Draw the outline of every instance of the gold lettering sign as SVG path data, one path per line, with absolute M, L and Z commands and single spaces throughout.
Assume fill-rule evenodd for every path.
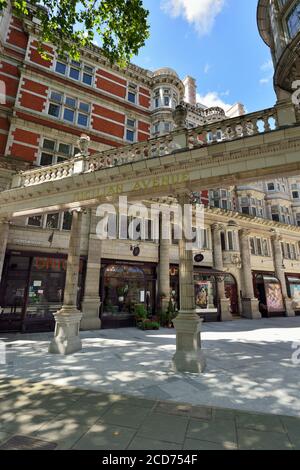
M 190 181 L 190 176 L 187 172 L 183 174 L 165 175 L 160 177 L 158 176 L 147 178 L 134 182 L 130 182 L 123 184 L 110 185 L 106 187 L 88 191 L 83 191 L 74 195 L 74 200 L 80 201 L 94 199 L 98 198 L 102 196 L 111 196 L 119 194 L 124 194 L 137 191 L 141 191 L 149 189 L 153 189 L 161 187 L 172 186 Z

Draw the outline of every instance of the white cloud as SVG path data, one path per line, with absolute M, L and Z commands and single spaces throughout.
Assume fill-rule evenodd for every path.
M 220 107 L 225 110 L 225 112 L 230 108 L 232 107 L 232 104 L 227 103 L 220 97 L 224 96 L 228 96 L 229 95 L 229 91 L 223 92 L 225 93 L 220 93 L 213 91 L 209 92 L 205 95 L 203 95 L 197 94 L 197 102 L 198 102 L 210 108 L 211 107 Z
M 211 68 L 211 65 L 207 63 L 204 68 L 204 74 L 208 74 Z
M 268 60 L 260 66 L 260 70 L 264 73 L 265 76 L 259 80 L 259 83 L 262 85 L 268 84 L 272 79 L 273 75 L 274 69 L 273 63 L 271 59 Z
M 192 24 L 201 36 L 210 32 L 214 24 L 215 19 L 222 10 L 225 4 L 225 0 L 161 0 L 161 8 L 172 17 L 177 17 L 182 16 L 191 24 Z
M 260 84 L 268 84 L 270 82 L 271 78 L 272 77 L 268 77 L 260 79 Z

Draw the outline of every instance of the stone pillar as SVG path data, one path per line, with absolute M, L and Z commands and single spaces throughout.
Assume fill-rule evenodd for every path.
M 223 256 L 221 240 L 221 234 L 226 228 L 219 224 L 214 224 L 212 227 L 213 254 L 215 270 L 224 271 Z M 226 298 L 225 289 L 225 285 L 224 281 L 218 281 L 217 284 L 219 303 L 220 307 L 221 319 L 223 321 L 232 321 L 232 315 L 230 311 L 230 300 Z
M 170 299 L 170 250 L 171 236 L 167 239 L 163 237 L 162 222 L 162 217 L 160 217 L 160 235 L 159 258 L 159 292 L 160 306 L 163 312 L 166 312 L 168 308 Z
M 183 233 L 183 239 L 179 241 L 179 274 L 180 296 L 180 309 L 179 314 L 173 322 L 176 329 L 176 352 L 173 358 L 173 366 L 176 372 L 181 372 L 200 373 L 204 371 L 206 364 L 205 357 L 201 349 L 201 329 L 202 321 L 196 312 L 194 280 L 194 259 L 192 250 L 187 250 L 186 241 Z M 181 205 L 190 202 L 188 196 L 182 196 L 178 199 Z
M 95 238 L 97 236 L 90 233 L 89 244 L 87 266 L 85 284 L 84 297 L 82 303 L 82 311 L 83 315 L 80 326 L 82 330 L 97 330 L 101 328 L 101 321 L 99 317 L 101 302 L 99 294 L 101 264 L 101 241 Z
M 80 262 L 80 250 L 82 219 L 82 210 L 73 210 L 73 217 L 69 243 L 69 247 L 67 264 L 66 279 L 63 304 L 62 308 L 54 315 L 56 323 L 54 337 L 49 347 L 49 352 L 56 354 L 71 354 L 82 349 L 82 345 L 79 335 L 79 328 L 82 314 L 77 308 L 78 281 Z
M 285 306 L 286 310 L 286 316 L 291 317 L 295 317 L 295 311 L 293 310 L 292 303 L 293 303 L 292 299 L 288 297 L 286 281 L 283 264 L 283 257 L 282 253 L 281 246 L 282 237 L 278 234 L 275 233 L 271 238 L 272 241 L 273 255 L 275 274 L 281 284 L 282 292 Z
M 6 220 L 0 220 L 0 283 L 1 281 L 3 268 L 5 257 L 7 243 L 9 231 L 9 222 Z
M 261 314 L 259 311 L 259 301 L 255 297 L 253 284 L 253 280 L 251 266 L 251 257 L 249 241 L 249 230 L 242 230 L 239 232 L 240 240 L 240 245 L 242 265 L 241 279 L 242 283 L 242 316 L 252 319 L 261 319 Z

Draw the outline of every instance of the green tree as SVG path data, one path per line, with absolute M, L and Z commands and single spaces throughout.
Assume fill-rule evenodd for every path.
M 15 15 L 22 19 L 36 17 L 40 21 L 39 50 L 43 57 L 47 55 L 42 45 L 47 42 L 56 46 L 59 54 L 67 53 L 74 59 L 78 60 L 80 56 L 80 48 L 92 45 L 97 38 L 105 56 L 113 63 L 117 63 L 122 66 L 126 65 L 133 55 L 137 54 L 140 48 L 145 44 L 145 40 L 149 37 L 148 11 L 144 9 L 142 0 L 44 0 L 40 1 L 12 0 L 0 0 L 0 13 L 10 4 Z

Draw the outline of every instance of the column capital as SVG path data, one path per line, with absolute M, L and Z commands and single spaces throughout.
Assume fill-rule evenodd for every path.
M 191 191 L 188 189 L 184 189 L 176 194 L 176 196 L 178 203 L 182 205 L 184 204 L 188 204 L 192 203 L 193 199 Z
M 239 234 L 241 239 L 245 239 L 249 238 L 249 237 L 251 233 L 251 231 L 252 230 L 243 228 L 239 230 Z
M 275 242 L 281 242 L 283 239 L 282 235 L 277 232 L 273 230 L 271 230 L 271 240 Z
M 216 233 L 220 233 L 226 230 L 226 229 L 225 225 L 224 225 L 220 223 L 213 223 L 215 224 L 211 225 L 212 231 Z

